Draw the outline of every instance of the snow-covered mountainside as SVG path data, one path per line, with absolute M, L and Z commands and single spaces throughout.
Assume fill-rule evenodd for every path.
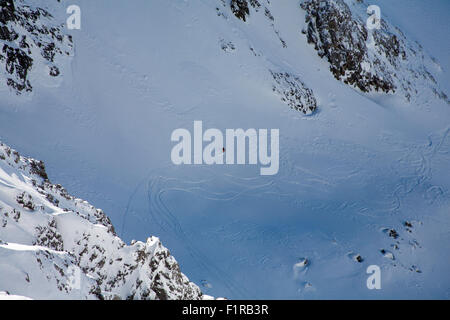
M 38 299 L 202 299 L 201 290 L 181 273 L 178 263 L 156 237 L 148 238 L 146 242 L 134 241 L 131 245 L 127 245 L 117 236 L 109 219 L 101 210 L 95 208 L 87 202 L 69 195 L 61 185 L 55 185 L 49 182 L 43 162 L 21 157 L 18 152 L 0 142 L 0 275 L 0 290 L 4 292 L 0 299 L 7 295 L 18 295 Z
M 0 0 L 0 45 L 0 98 L 0 140 L 27 154 L 45 161 L 50 178 L 80 197 L 104 209 L 111 221 L 84 202 L 72 199 L 62 189 L 47 182 L 41 164 L 3 152 L 2 214 L 8 213 L 6 230 L 17 226 L 17 231 L 8 232 L 0 251 L 13 259 L 0 258 L 0 264 L 21 280 L 16 287 L 0 288 L 15 296 L 31 296 L 24 288 L 31 283 L 52 283 L 64 291 L 48 288 L 49 296 L 66 297 L 73 286 L 70 274 L 81 268 L 83 297 L 127 298 L 162 297 L 161 286 L 169 298 L 200 298 L 201 293 L 173 268 L 158 280 L 150 262 L 173 265 L 158 250 L 157 239 L 144 243 L 150 233 L 158 236 L 183 266 L 183 272 L 208 295 L 234 298 L 450 298 L 450 216 L 450 111 L 448 97 L 450 90 L 449 0 L 282 0 L 133 0 L 133 4 L 123 0 Z M 201 120 L 205 129 L 279 129 L 279 174 L 261 177 L 258 165 L 173 165 L 171 133 L 182 127 L 192 131 L 194 122 Z M 67 7 L 74 4 L 81 8 L 81 30 L 66 29 Z M 373 264 L 381 268 L 381 290 L 368 290 L 366 269 Z M 381 7 L 380 29 L 369 29 L 367 24 L 369 4 Z M 26 270 L 25 265 L 39 257 L 43 269 Z M 115 234 L 112 224 L 123 241 L 142 240 L 127 247 Z M 74 267 L 60 275 L 59 270 L 66 265 Z M 141 251 L 151 252 L 141 260 Z

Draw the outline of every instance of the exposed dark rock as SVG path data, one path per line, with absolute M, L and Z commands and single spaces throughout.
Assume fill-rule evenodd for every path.
M 36 235 L 36 239 L 33 244 L 49 248 L 56 251 L 64 251 L 64 245 L 62 237 L 60 233 L 57 228 L 56 222 L 53 218 L 47 226 L 40 226 L 36 227 L 37 234 Z
M 15 18 L 15 8 L 14 1 L 12 0 L 0 0 L 0 23 L 6 24 L 9 21 L 13 21 Z
M 221 49 L 226 52 L 232 52 L 236 49 L 234 44 L 230 41 L 228 41 L 228 42 L 223 39 L 222 39 L 219 41 Z
M 33 159 L 30 159 L 30 164 L 31 170 L 30 170 L 32 174 L 35 174 L 45 180 L 48 180 L 48 176 L 46 172 L 45 165 L 42 161 L 38 161 Z
M 239 19 L 246 21 L 247 17 L 250 13 L 248 4 L 247 0 L 231 0 L 230 6 L 231 8 L 232 13 Z
M 62 21 L 58 24 L 54 22 L 53 16 L 47 11 L 41 8 L 25 4 L 19 0 L 0 0 L 0 44 L 2 44 L 0 54 L 0 76 L 3 68 L 4 74 L 5 84 L 11 88 L 18 94 L 25 92 L 30 92 L 34 89 L 29 79 L 29 75 L 36 63 L 45 60 L 45 63 L 49 65 L 50 70 L 49 75 L 57 78 L 60 74 L 60 69 L 54 64 L 56 55 L 69 54 L 72 49 L 72 42 L 69 36 L 64 35 Z M 40 49 L 32 52 L 32 47 Z M 40 54 L 32 53 L 34 52 L 40 52 Z
M 25 192 L 23 192 L 17 196 L 16 200 L 18 204 L 22 205 L 23 208 L 26 208 L 32 211 L 36 210 L 35 209 L 35 206 L 33 202 L 33 199 L 31 195 Z
M 397 239 L 399 236 L 398 232 L 394 229 L 390 229 L 388 232 L 389 237 L 391 237 L 395 239 Z
M 312 114 L 317 108 L 317 102 L 315 98 L 312 90 L 310 89 L 297 77 L 288 73 L 278 73 L 271 71 L 271 73 L 275 81 L 273 87 L 273 91 L 279 95 L 280 95 L 282 101 L 284 102 L 293 109 L 301 112 L 304 114 Z
M 59 67 L 53 66 L 50 69 L 49 74 L 54 77 L 57 77 L 60 73 L 59 69 L 57 68 Z
M 404 224 L 405 227 L 412 228 L 413 226 L 411 222 L 407 221 L 405 221 Z
M 31 85 L 27 78 L 29 70 L 30 70 L 33 64 L 33 59 L 27 55 L 27 53 L 22 50 L 17 48 L 13 48 L 5 44 L 3 47 L 2 51 L 6 59 L 5 67 L 6 71 L 9 75 L 15 76 L 16 80 L 8 77 L 8 85 L 14 87 L 16 90 L 21 91 L 25 90 L 30 92 L 32 89 Z

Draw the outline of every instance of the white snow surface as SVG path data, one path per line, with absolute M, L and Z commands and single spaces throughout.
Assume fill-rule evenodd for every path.
M 31 300 L 30 298 L 22 296 L 13 295 L 9 294 L 6 292 L 0 292 L 0 300 Z
M 74 51 L 70 68 L 65 68 L 60 83 L 55 89 L 35 82 L 33 92 L 25 98 L 7 90 L 0 92 L 0 134 L 2 141 L 28 155 L 44 160 L 51 180 L 64 185 L 70 192 L 104 209 L 123 241 L 144 240 L 151 234 L 156 234 L 177 258 L 183 271 L 206 295 L 232 298 L 312 299 L 333 298 L 383 299 L 403 298 L 450 299 L 450 106 L 427 90 L 419 91 L 418 98 L 408 102 L 399 94 L 363 93 L 336 80 L 330 72 L 328 62 L 320 58 L 301 32 L 304 25 L 304 14 L 297 1 L 260 1 L 275 17 L 272 23 L 261 8 L 257 13 L 253 7 L 245 23 L 231 13 L 227 0 L 134 0 L 133 4 L 122 0 L 76 0 L 82 11 L 82 29 L 66 31 L 73 35 Z M 0 244 L 0 267 L 22 281 L 12 283 L 1 277 L 0 290 L 32 298 L 34 293 L 27 290 L 26 272 L 36 283 L 71 283 L 58 275 L 52 265 L 70 265 L 75 258 L 66 252 L 45 250 L 32 244 L 31 232 L 39 216 L 56 220 L 62 231 L 64 246 L 74 240 L 73 224 L 83 223 L 93 233 L 108 234 L 104 225 L 80 218 L 73 212 L 63 212 L 40 197 L 28 178 L 2 164 L 0 172 L 0 207 L 17 208 L 16 190 L 27 191 L 45 211 L 33 214 L 27 212 L 20 218 L 30 222 L 8 233 L 7 244 Z M 276 128 L 280 130 L 280 172 L 275 176 L 259 176 L 259 166 L 176 166 L 171 163 L 171 132 L 179 127 L 193 131 L 194 120 L 202 120 L 205 128 Z M 421 42 L 425 55 L 435 58 L 429 67 L 443 91 L 449 92 L 449 1 L 374 0 L 381 8 L 382 17 L 400 28 L 408 40 Z M 313 91 L 318 103 L 318 110 L 309 117 L 291 109 L 273 92 L 271 71 L 293 74 Z M 368 265 L 377 265 L 381 267 L 382 290 L 369 290 L 366 286 Z M 46 1 L 41 4 L 62 21 L 66 20 L 65 8 L 74 1 Z M 42 256 L 45 273 L 37 267 L 27 273 L 24 263 Z M 62 298 L 67 296 L 52 286 L 45 287 L 47 297 Z M 154 248 L 152 243 L 138 242 L 124 251 L 137 247 Z M 92 279 L 86 276 L 81 283 L 82 288 L 91 284 Z M 235 49 L 221 49 L 222 45 L 230 41 Z M 119 295 L 132 290 L 125 285 L 118 291 Z M 122 241 L 109 235 L 101 241 Z M 77 201 L 77 206 L 90 206 Z

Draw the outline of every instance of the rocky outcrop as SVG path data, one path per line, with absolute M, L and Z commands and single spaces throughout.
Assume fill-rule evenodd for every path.
M 273 91 L 279 95 L 282 101 L 286 103 L 290 107 L 295 110 L 299 111 L 306 115 L 312 114 L 317 108 L 317 102 L 315 98 L 312 90 L 307 87 L 300 79 L 299 77 L 292 75 L 288 73 L 278 73 L 271 71 L 272 76 L 275 81 L 273 87 Z
M 245 21 L 247 20 L 249 15 L 250 15 L 250 7 L 252 7 L 257 13 L 263 7 L 259 1 L 257 0 L 231 0 L 230 5 L 231 10 L 234 15 L 239 19 Z M 273 17 L 270 12 L 270 10 L 266 7 L 264 7 L 265 13 L 266 16 L 273 21 Z M 270 2 L 266 0 L 266 1 L 269 5 Z
M 31 1 L 26 4 L 21 0 L 0 0 L 0 75 L 1 79 L 0 86 L 8 86 L 18 94 L 32 91 L 33 85 L 29 75 L 33 72 L 43 72 L 37 66 L 42 67 L 47 76 L 52 77 L 58 77 L 60 74 L 60 69 L 57 62 L 58 57 L 71 56 L 73 49 L 72 38 L 64 33 L 64 25 L 55 21 L 50 13 L 46 10 L 34 5 Z
M 247 16 L 250 14 L 249 9 L 248 2 L 245 0 L 231 0 L 230 7 L 232 12 L 237 18 L 242 20 L 245 21 L 247 20 Z

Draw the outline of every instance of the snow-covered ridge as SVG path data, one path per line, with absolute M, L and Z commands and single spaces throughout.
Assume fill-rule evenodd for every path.
M 95 208 L 85 201 L 73 197 L 60 185 L 54 185 L 49 181 L 42 162 L 20 156 L 18 152 L 0 142 L 0 275 L 0 291 L 6 292 L 0 298 L 8 294 L 38 299 L 197 299 L 203 298 L 200 289 L 181 272 L 178 263 L 156 237 L 150 237 L 146 242 L 134 241 L 131 245 L 127 245 L 117 236 L 109 219 L 102 210 Z
M 0 0 L 0 75 L 1 79 L 0 88 L 8 87 L 18 94 L 32 91 L 34 82 L 45 83 L 53 87 L 57 83 L 63 67 L 73 53 L 72 38 L 65 33 L 63 21 L 59 21 L 53 17 L 52 13 L 44 9 L 50 2 L 36 1 L 9 0 Z

